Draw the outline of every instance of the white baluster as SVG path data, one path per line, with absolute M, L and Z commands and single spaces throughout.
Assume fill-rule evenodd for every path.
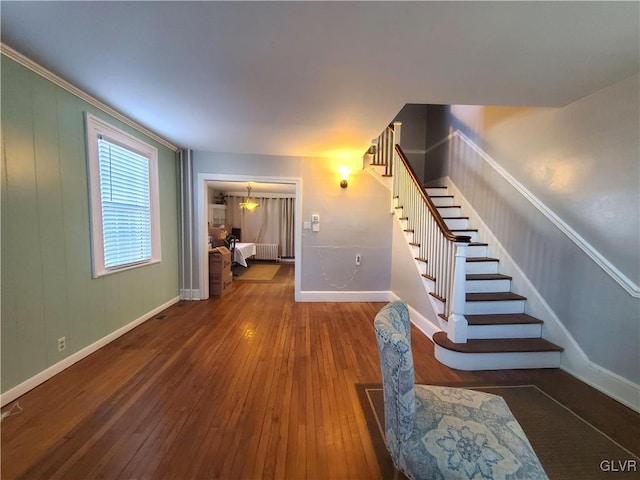
M 468 335 L 467 330 L 468 323 L 464 315 L 464 311 L 466 299 L 466 253 L 467 243 L 461 242 L 456 242 L 455 264 L 454 271 L 453 290 L 451 302 L 451 313 L 448 318 L 448 327 L 447 336 L 453 343 L 466 343 Z

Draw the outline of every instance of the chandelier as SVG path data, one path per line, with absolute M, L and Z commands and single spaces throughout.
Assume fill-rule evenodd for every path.
M 255 200 L 251 198 L 251 185 L 249 182 L 247 186 L 248 194 L 246 199 L 244 202 L 240 202 L 239 205 L 242 209 L 244 209 L 248 211 L 252 211 L 256 209 L 259 205 Z

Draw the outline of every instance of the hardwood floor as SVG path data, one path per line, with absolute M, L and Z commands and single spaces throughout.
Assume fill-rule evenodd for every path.
M 237 283 L 226 297 L 202 302 L 181 302 L 78 363 L 18 399 L 23 412 L 2 421 L 2 479 L 25 478 L 151 478 L 176 479 L 207 478 L 240 479 L 259 478 L 294 479 L 377 479 L 380 475 L 354 384 L 381 382 L 372 319 L 383 303 L 294 303 L 292 270 L 286 284 Z M 413 344 L 417 383 L 484 384 L 535 384 L 561 401 L 630 450 L 640 455 L 640 426 L 637 414 L 559 370 L 464 372 L 450 370 L 435 361 L 431 342 L 414 329 Z

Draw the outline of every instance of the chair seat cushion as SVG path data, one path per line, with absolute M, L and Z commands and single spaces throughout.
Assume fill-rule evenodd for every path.
M 414 428 L 410 437 L 400 445 L 401 457 L 398 467 L 411 478 L 432 480 L 437 479 L 547 479 L 546 475 L 524 432 L 505 402 L 501 397 L 483 392 L 458 388 L 416 385 L 416 412 Z M 392 433 L 387 431 L 387 441 L 399 441 Z

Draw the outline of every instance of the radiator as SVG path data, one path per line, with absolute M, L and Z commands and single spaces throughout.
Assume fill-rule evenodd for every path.
M 256 244 L 256 254 L 255 258 L 258 260 L 274 260 L 279 261 L 279 254 L 278 256 L 279 244 Z

